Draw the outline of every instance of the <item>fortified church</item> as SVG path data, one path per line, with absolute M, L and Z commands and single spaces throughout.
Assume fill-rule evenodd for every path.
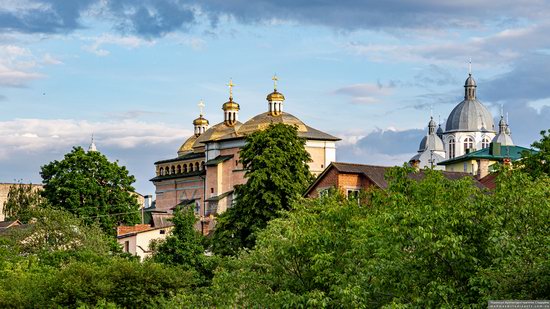
M 183 143 L 177 152 L 177 157 L 156 162 L 156 176 L 151 180 L 156 188 L 156 200 L 155 211 L 158 216 L 164 214 L 169 215 L 176 206 L 195 204 L 195 210 L 201 219 L 198 228 L 204 233 L 208 233 L 213 227 L 213 216 L 223 212 L 231 206 L 234 198 L 233 191 L 235 186 L 246 182 L 244 175 L 245 171 L 239 160 L 239 151 L 245 144 L 245 137 L 250 134 L 266 128 L 273 123 L 281 123 L 297 126 L 299 136 L 306 139 L 305 147 L 313 160 L 309 164 L 311 173 L 319 175 L 331 162 L 335 161 L 336 153 L 335 142 L 341 139 L 310 127 L 294 116 L 284 111 L 285 96 L 277 90 L 277 77 L 274 76 L 274 91 L 267 95 L 267 111 L 256 116 L 243 123 L 239 122 L 239 115 L 240 105 L 234 100 L 232 90 L 234 85 L 230 80 L 229 87 L 229 100 L 222 105 L 224 121 L 211 126 L 201 110 L 204 104 L 200 103 L 201 113 L 193 122 L 194 134 Z
M 465 91 L 464 98 L 451 112 L 446 120 L 445 130 L 441 127 L 441 123 L 437 126 L 432 116 L 429 122 L 427 135 L 421 140 L 417 154 L 410 159 L 410 164 L 422 168 L 446 169 L 445 167 L 437 164 L 459 157 L 463 156 L 478 150 L 484 149 L 489 147 L 491 143 L 498 143 L 502 146 L 514 146 L 509 127 L 502 114 L 498 126 L 498 133 L 496 130 L 492 116 L 489 110 L 477 98 L 476 90 L 477 85 L 470 71 L 469 75 L 464 84 Z

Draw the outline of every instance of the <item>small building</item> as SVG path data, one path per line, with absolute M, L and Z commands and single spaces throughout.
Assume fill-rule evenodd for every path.
M 141 262 L 151 254 L 151 250 L 150 245 L 152 240 L 161 240 L 165 239 L 174 226 L 172 225 L 168 225 L 156 227 L 148 224 L 137 224 L 134 226 L 121 226 L 117 227 L 117 242 L 123 246 L 123 251 L 140 257 Z
M 332 188 L 336 188 L 341 191 L 347 198 L 357 196 L 360 191 L 374 187 L 382 189 L 386 189 L 388 184 L 385 178 L 385 173 L 391 167 L 359 164 L 336 162 L 332 162 L 319 176 L 311 186 L 309 187 L 304 195 L 305 197 L 314 198 L 318 197 Z M 448 179 L 452 180 L 456 180 L 468 177 L 474 180 L 476 186 L 480 188 L 485 188 L 482 184 L 469 174 L 460 172 L 450 172 L 442 171 L 443 175 Z M 425 175 L 421 169 L 419 172 L 410 174 L 409 178 L 421 180 Z
M 479 179 L 486 177 L 492 170 L 492 166 L 496 163 L 508 164 L 514 161 L 521 159 L 521 153 L 524 151 L 534 152 L 534 150 L 520 146 L 508 145 L 503 145 L 496 142 L 492 142 L 489 147 L 479 150 L 467 153 L 463 155 L 440 162 L 439 165 L 445 166 L 445 171 L 456 172 L 465 172 L 475 176 Z

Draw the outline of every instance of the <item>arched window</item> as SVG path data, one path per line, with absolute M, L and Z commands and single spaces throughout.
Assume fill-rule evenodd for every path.
M 482 143 L 482 148 L 487 148 L 489 147 L 489 143 L 490 143 L 488 138 L 484 137 L 486 138 L 483 138 Z
M 449 158 L 454 158 L 455 156 L 455 142 L 454 138 L 450 138 L 448 143 L 449 145 Z
M 195 171 L 199 171 L 199 164 L 197 161 L 195 164 Z
M 183 173 L 187 173 L 188 172 L 187 165 L 188 164 L 184 164 L 183 167 Z
M 201 170 L 205 170 L 205 163 L 203 160 L 201 163 Z
M 171 174 L 175 174 L 175 166 L 171 166 Z
M 164 168 L 161 167 L 159 170 L 159 175 L 164 176 Z
M 469 137 L 467 137 L 464 141 L 464 153 L 467 153 L 467 150 L 470 149 L 470 150 L 474 148 L 473 145 L 473 139 Z
M 178 165 L 177 168 L 177 173 L 180 174 L 181 174 L 181 165 Z
M 193 172 L 193 163 L 190 163 L 189 166 L 189 170 L 187 171 L 192 172 Z

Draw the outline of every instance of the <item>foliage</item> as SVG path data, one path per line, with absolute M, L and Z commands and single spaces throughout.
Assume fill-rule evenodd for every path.
M 426 170 L 423 181 L 415 181 L 407 177 L 410 169 L 396 168 L 389 173 L 389 188 L 385 191 L 377 190 L 371 191 L 365 205 L 357 205 L 357 201 L 347 201 L 339 196 L 329 196 L 315 200 L 303 201 L 283 217 L 271 221 L 266 229 L 259 232 L 255 249 L 242 252 L 219 268 L 210 288 L 202 291 L 203 295 L 195 297 L 184 295 L 176 297 L 170 304 L 176 306 L 207 307 L 419 307 L 486 307 L 488 299 L 544 299 L 550 295 L 550 228 L 547 221 L 550 216 L 550 177 L 534 179 L 519 171 L 508 171 L 499 178 L 497 187 L 491 195 L 479 190 L 468 178 L 457 181 L 450 181 L 437 171 Z
M 191 207 L 177 209 L 172 220 L 174 227 L 169 235 L 165 240 L 158 242 L 153 242 L 151 246 L 153 253 L 152 260 L 156 262 L 168 265 L 178 265 L 185 269 L 190 269 L 198 271 L 205 279 L 209 279 L 213 276 L 212 269 L 215 264 L 214 258 L 205 256 L 205 238 L 193 227 L 197 220 L 195 216 L 194 211 Z
M 143 263 L 133 260 L 128 260 L 113 257 L 109 258 L 104 257 L 93 262 L 87 261 L 74 261 L 61 268 L 56 268 L 45 265 L 34 265 L 27 259 L 9 269 L 4 269 L 0 274 L 0 307 L 5 308 L 17 307 L 24 308 L 67 307 L 73 308 L 98 306 L 103 307 L 142 307 L 153 306 L 164 298 L 176 293 L 185 293 L 191 290 L 195 283 L 195 276 L 193 272 L 186 271 L 181 268 L 148 262 Z
M 240 159 L 246 171 L 247 183 L 235 188 L 236 198 L 235 205 L 219 216 L 213 241 L 213 249 L 216 253 L 227 254 L 235 254 L 241 247 L 250 248 L 255 244 L 255 232 L 265 228 L 267 222 L 279 216 L 279 212 L 283 210 L 289 210 L 293 201 L 300 197 L 311 181 L 312 177 L 307 163 L 311 161 L 309 154 L 305 149 L 305 140 L 298 137 L 298 131 L 296 127 L 283 124 L 271 124 L 266 130 L 258 131 L 246 137 L 246 145 L 240 150 Z
M 537 152 L 525 151 L 522 154 L 522 159 L 516 163 L 516 166 L 522 169 L 527 173 L 534 177 L 538 177 L 543 174 L 549 176 L 550 176 L 550 130 L 544 130 L 540 132 L 542 138 L 538 141 L 536 141 L 530 146 L 538 151 Z
M 115 162 L 109 162 L 105 156 L 96 151 L 86 152 L 80 147 L 75 147 L 70 153 L 66 154 L 63 160 L 51 162 L 41 168 L 41 175 L 43 179 L 44 187 L 42 194 L 52 205 L 71 212 L 83 219 L 87 224 L 98 223 L 105 232 L 114 235 L 114 228 L 119 224 L 131 225 L 139 222 L 139 207 L 136 197 L 131 194 L 134 190 L 132 184 L 135 180 L 134 176 L 130 175 L 124 166 L 120 166 Z
M 39 189 L 31 184 L 26 184 L 19 182 L 20 183 L 14 184 L 9 187 L 7 199 L 3 207 L 3 211 L 7 220 L 18 220 L 23 223 L 27 223 L 32 217 L 33 210 L 44 204 L 44 201 L 40 194 Z

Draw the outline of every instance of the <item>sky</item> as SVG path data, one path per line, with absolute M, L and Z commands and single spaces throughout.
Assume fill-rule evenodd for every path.
M 228 98 L 227 84 L 232 77 L 234 97 L 241 107 L 239 115 L 241 122 L 267 110 L 266 95 L 273 90 L 272 75 L 279 76 L 278 90 L 286 95 L 285 110 L 311 126 L 341 138 L 337 146 L 337 161 L 384 165 L 402 164 L 415 154 L 430 117 L 443 123 L 453 108 L 462 100 L 469 59 L 478 85 L 478 97 L 498 119 L 501 109 L 507 114 L 515 145 L 528 146 L 540 137 L 539 132 L 550 126 L 550 1 L 536 0 L 493 1 L 388 0 L 382 1 L 352 0 L 200 0 L 1 0 L 0 8 L 0 182 L 40 182 L 40 167 L 53 160 L 59 160 L 75 146 L 88 147 L 92 134 L 99 150 L 112 160 L 126 166 L 136 178 L 135 188 L 142 194 L 154 194 L 154 187 L 149 181 L 154 175 L 154 161 L 175 157 L 179 147 L 192 133 L 192 120 L 199 115 L 198 102 L 204 100 L 206 117 L 212 125 L 223 120 L 221 106 Z

